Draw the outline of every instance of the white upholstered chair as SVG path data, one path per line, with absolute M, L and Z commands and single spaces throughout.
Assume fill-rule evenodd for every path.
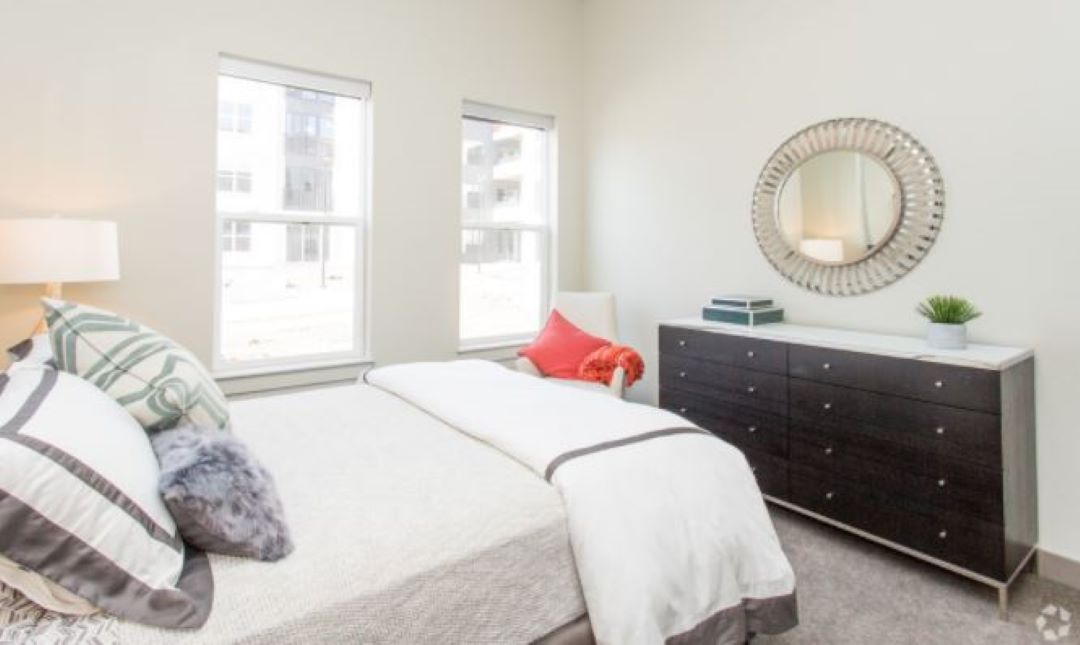
M 558 292 L 554 298 L 553 308 L 569 321 L 589 334 L 618 343 L 614 294 L 601 292 Z M 573 387 L 604 392 L 621 398 L 624 393 L 625 371 L 621 368 L 616 368 L 610 385 L 569 379 L 552 378 L 551 381 Z M 539 377 L 543 376 L 534 364 L 526 357 L 518 357 L 515 364 L 518 371 Z

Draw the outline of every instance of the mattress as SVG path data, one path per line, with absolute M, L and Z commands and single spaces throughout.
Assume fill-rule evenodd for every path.
M 60 635 L 93 629 L 100 641 L 141 644 L 327 642 L 413 643 L 435 642 L 506 643 L 533 641 L 585 614 L 585 608 L 571 551 L 563 505 L 555 490 L 520 464 L 449 427 L 390 394 L 359 384 L 239 401 L 231 405 L 234 428 L 276 477 L 297 550 L 277 564 L 211 555 L 215 586 L 214 607 L 207 625 L 194 632 L 167 631 L 105 618 L 55 621 L 48 630 Z M 41 631 L 46 628 L 47 616 L 36 623 Z

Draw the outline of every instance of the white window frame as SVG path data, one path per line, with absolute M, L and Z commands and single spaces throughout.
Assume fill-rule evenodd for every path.
M 459 245 L 462 232 L 467 230 L 516 231 L 536 233 L 540 240 L 541 254 L 540 317 L 537 322 L 538 330 L 542 328 L 552 302 L 557 238 L 556 126 L 554 117 L 466 100 L 463 104 L 462 118 L 543 130 L 545 134 L 543 181 L 547 188 L 543 206 L 544 222 L 537 224 L 518 222 L 483 223 L 466 224 L 459 213 Z M 464 339 L 458 329 L 458 352 L 463 353 L 525 345 L 532 340 L 533 334 L 512 334 Z M 464 184 L 464 176 L 459 179 L 459 192 Z M 459 283 L 458 307 L 462 306 Z
M 335 94 L 362 100 L 360 129 L 364 134 L 364 145 L 360 157 L 360 197 L 356 218 L 328 215 L 322 212 L 293 210 L 249 212 L 226 212 L 215 209 L 215 251 L 212 366 L 215 378 L 233 378 L 328 368 L 370 362 L 369 352 L 370 344 L 369 318 L 371 290 L 369 280 L 371 256 L 369 251 L 372 130 L 371 86 L 368 82 L 225 55 L 220 55 L 217 76 L 227 76 Z M 223 224 L 228 221 L 264 223 L 352 226 L 355 230 L 354 274 L 353 350 L 345 352 L 333 352 L 249 361 L 226 361 L 222 353 L 223 259 Z M 216 171 L 214 185 L 216 195 Z

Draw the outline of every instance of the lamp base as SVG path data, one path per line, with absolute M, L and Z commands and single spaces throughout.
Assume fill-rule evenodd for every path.
M 50 282 L 45 285 L 44 297 L 52 299 L 60 299 L 62 296 L 62 284 L 58 282 Z M 48 329 L 47 323 L 43 312 L 36 325 L 32 331 L 31 336 L 47 333 Z

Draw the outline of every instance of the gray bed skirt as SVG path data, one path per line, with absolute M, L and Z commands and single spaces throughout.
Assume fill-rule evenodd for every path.
M 797 598 L 794 592 L 788 595 L 764 599 L 747 599 L 742 604 L 721 611 L 692 630 L 667 639 L 667 645 L 678 645 L 717 644 L 722 645 L 747 643 L 757 634 L 778 634 L 789 630 L 798 625 Z M 586 614 L 538 639 L 533 645 L 595 645 L 595 640 L 587 614 Z

